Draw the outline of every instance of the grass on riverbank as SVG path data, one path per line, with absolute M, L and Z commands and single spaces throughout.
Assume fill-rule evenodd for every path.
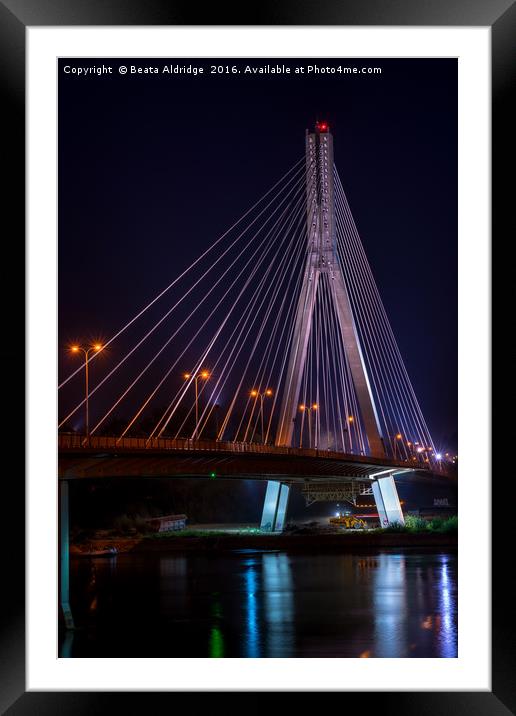
M 188 538 L 197 537 L 218 537 L 229 534 L 236 536 L 244 536 L 266 534 L 257 528 L 244 528 L 240 530 L 231 530 L 231 532 L 224 532 L 219 529 L 217 530 L 201 530 L 193 529 L 175 530 L 153 533 L 145 535 L 145 539 L 166 539 L 176 537 Z
M 382 533 L 413 533 L 415 534 L 428 533 L 453 534 L 458 532 L 458 518 L 455 516 L 444 518 L 435 518 L 429 521 L 422 518 L 411 515 L 406 515 L 404 526 L 398 523 L 385 528 L 381 528 L 375 531 Z
M 394 524 L 386 528 L 381 528 L 374 530 L 340 530 L 333 534 L 361 534 L 365 535 L 373 533 L 379 534 L 388 533 L 427 534 L 431 533 L 442 534 L 456 534 L 458 529 L 458 520 L 456 516 L 445 518 L 436 518 L 429 521 L 407 514 L 404 525 Z M 193 538 L 218 537 L 230 535 L 237 537 L 269 535 L 270 533 L 263 532 L 258 528 L 247 527 L 242 529 L 225 532 L 220 530 L 204 530 L 188 529 L 154 533 L 145 535 L 145 539 L 157 540 L 173 538 Z M 311 534 L 331 534 L 328 530 L 314 528 Z M 310 530 L 304 529 L 302 534 L 307 534 Z M 296 534 L 287 530 L 286 534 Z
M 263 532 L 257 527 L 247 527 L 222 529 L 190 528 L 160 532 L 149 532 L 147 524 L 142 525 L 133 520 L 130 529 L 124 522 L 122 530 L 119 524 L 117 528 L 96 533 L 94 530 L 77 532 L 72 537 L 72 543 L 78 545 L 87 544 L 97 540 L 112 542 L 118 540 L 165 540 L 201 538 L 215 538 L 234 537 L 239 538 L 268 536 L 272 533 Z M 457 516 L 446 518 L 436 518 L 429 521 L 410 515 L 405 515 L 405 525 L 394 524 L 388 527 L 369 530 L 342 529 L 332 530 L 327 526 L 322 526 L 314 523 L 307 526 L 295 527 L 290 526 L 283 534 L 287 536 L 330 535 L 362 535 L 365 540 L 367 535 L 397 533 L 404 534 L 457 534 L 458 526 Z

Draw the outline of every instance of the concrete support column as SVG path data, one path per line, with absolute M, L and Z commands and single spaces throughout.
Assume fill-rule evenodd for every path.
M 60 605 L 66 629 L 74 629 L 74 623 L 69 600 L 69 564 L 70 560 L 69 549 L 69 486 L 67 480 L 59 480 L 59 545 L 60 549 L 59 574 L 60 579 L 59 592 Z
M 268 481 L 263 508 L 260 529 L 264 531 L 282 531 L 285 525 L 287 512 L 290 488 L 286 483 L 282 483 L 275 481 Z
M 394 479 L 392 475 L 388 475 L 374 480 L 372 484 L 372 488 L 380 521 L 381 527 L 386 527 L 395 523 L 403 524 L 404 526 L 405 522 L 398 495 Z

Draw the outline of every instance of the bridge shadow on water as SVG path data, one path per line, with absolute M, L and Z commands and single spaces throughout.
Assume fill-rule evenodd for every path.
M 73 559 L 71 566 L 71 599 L 77 630 L 60 634 L 60 657 L 211 657 L 457 657 L 457 561 L 455 553 L 417 553 L 390 552 L 316 555 L 241 550 L 218 555 L 126 554 L 111 558 Z

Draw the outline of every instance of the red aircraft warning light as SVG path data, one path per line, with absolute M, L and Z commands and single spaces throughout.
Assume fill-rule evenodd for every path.
M 329 131 L 329 125 L 326 121 L 322 121 L 320 122 L 316 122 L 316 129 L 318 132 L 322 132 L 324 133 Z

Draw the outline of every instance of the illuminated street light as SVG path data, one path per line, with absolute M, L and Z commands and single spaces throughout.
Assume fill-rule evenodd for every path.
M 402 440 L 402 435 L 399 431 L 393 438 L 393 457 L 397 459 L 397 441 Z M 401 458 L 401 454 L 400 452 L 400 456 Z
M 252 398 L 253 396 L 257 401 L 258 397 L 260 400 L 260 406 L 261 426 L 262 444 L 265 444 L 264 423 L 264 414 L 263 397 L 269 397 L 273 395 L 272 389 L 267 389 L 262 393 L 255 389 L 253 389 L 250 394 Z
M 315 402 L 312 406 L 308 406 L 304 404 L 300 405 L 300 411 L 308 413 L 308 418 L 309 440 L 309 448 L 313 447 L 312 446 L 311 427 L 311 415 L 312 411 L 317 411 L 319 407 Z M 301 436 L 301 443 L 302 441 L 302 434 Z
M 207 370 L 203 370 L 197 373 L 194 377 L 195 389 L 195 429 L 193 434 L 193 438 L 197 438 L 198 424 L 198 379 L 208 380 L 211 376 Z M 192 378 L 192 373 L 184 373 L 184 379 L 188 380 Z
M 103 347 L 101 343 L 95 343 L 95 344 L 86 349 L 79 345 L 71 345 L 70 351 L 75 354 L 82 352 L 85 357 L 85 408 L 86 418 L 85 427 L 86 437 L 89 438 L 89 356 L 91 352 L 99 353 Z

